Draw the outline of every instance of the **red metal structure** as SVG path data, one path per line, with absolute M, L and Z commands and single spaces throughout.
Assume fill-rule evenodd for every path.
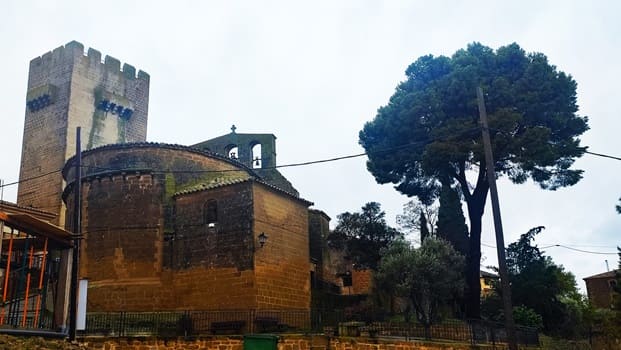
M 68 271 L 61 271 L 61 261 L 68 256 L 67 252 L 72 246 L 71 233 L 46 221 L 39 219 L 27 214 L 0 212 L 0 274 L 1 278 L 0 329 L 7 327 L 35 330 L 57 330 L 64 325 L 65 310 L 64 299 L 65 290 L 62 282 Z

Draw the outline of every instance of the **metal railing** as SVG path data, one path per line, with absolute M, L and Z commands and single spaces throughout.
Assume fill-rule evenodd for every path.
M 203 311 L 142 312 L 121 312 L 91 313 L 87 314 L 85 335 L 126 336 L 143 336 L 150 335 L 166 337 L 171 336 L 184 336 L 210 334 L 240 334 L 260 332 L 272 332 L 276 333 L 293 332 L 308 332 L 312 330 L 311 324 L 310 311 L 306 310 L 207 310 Z
M 480 320 L 447 320 L 441 323 L 427 328 L 417 323 L 364 321 L 352 321 L 340 310 L 207 310 L 203 311 L 127 312 L 87 313 L 86 330 L 81 334 L 91 336 L 96 335 L 112 337 L 150 336 L 165 337 L 193 336 L 219 334 L 276 333 L 325 333 L 339 336 L 386 338 L 446 340 L 476 344 L 493 344 L 506 342 L 506 333 L 504 325 Z M 518 344 L 527 345 L 539 345 L 539 335 L 536 328 L 524 327 L 517 327 Z

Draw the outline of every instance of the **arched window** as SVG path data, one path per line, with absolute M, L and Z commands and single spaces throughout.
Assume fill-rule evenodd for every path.
M 209 227 L 215 227 L 217 223 L 218 219 L 217 201 L 213 199 L 209 199 L 211 200 L 208 200 L 204 207 L 204 214 L 205 224 Z
M 238 151 L 238 147 L 236 146 L 232 148 L 231 148 L 228 153 L 228 157 L 232 159 L 237 159 L 239 154 Z
M 261 168 L 262 166 L 261 144 L 259 143 L 255 143 L 257 144 L 252 145 L 251 151 L 252 155 L 252 168 Z
M 239 157 L 239 151 L 238 146 L 234 144 L 230 144 L 225 148 L 226 154 L 229 158 L 234 159 L 238 159 Z

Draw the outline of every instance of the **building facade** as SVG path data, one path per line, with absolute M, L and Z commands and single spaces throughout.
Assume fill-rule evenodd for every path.
M 621 272 L 618 270 L 613 270 L 584 278 L 587 290 L 588 297 L 591 304 L 597 308 L 611 308 L 613 300 L 614 287 L 617 285 L 617 274 Z
M 186 146 L 147 143 L 110 145 L 85 151 L 82 160 L 85 172 L 82 184 L 82 232 L 84 236 L 81 249 L 80 277 L 89 279 L 88 311 L 226 310 L 231 309 L 310 309 L 308 209 L 311 203 L 264 181 L 251 169 L 233 159 Z M 68 185 L 63 194 L 70 215 L 74 211 L 73 194 L 75 187 L 71 158 L 62 172 Z M 267 238 L 262 244 L 258 241 L 261 234 Z

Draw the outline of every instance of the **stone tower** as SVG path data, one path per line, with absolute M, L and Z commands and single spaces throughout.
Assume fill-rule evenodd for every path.
M 60 171 L 67 160 L 75 154 L 76 127 L 81 126 L 82 150 L 113 143 L 142 142 L 146 140 L 149 85 L 149 75 L 128 64 L 120 65 L 120 61 L 107 55 L 102 63 L 101 52 L 90 48 L 84 56 L 84 46 L 80 43 L 73 41 L 30 61 L 23 141 L 17 204 L 23 206 L 36 208 L 57 214 L 56 224 L 64 227 L 64 207 L 61 197 L 64 185 Z

